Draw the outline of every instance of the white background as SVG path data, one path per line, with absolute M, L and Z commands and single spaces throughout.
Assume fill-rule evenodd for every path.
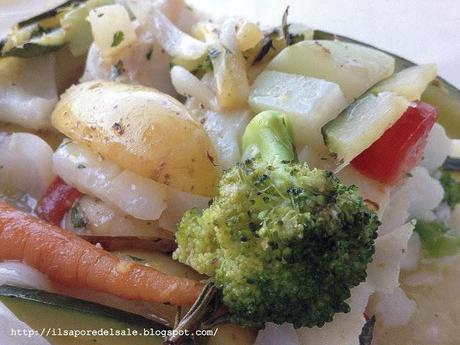
M 460 0 L 187 0 L 190 4 L 217 16 L 230 15 L 241 15 L 268 25 L 279 25 L 285 6 L 290 5 L 290 21 L 304 23 L 312 27 L 348 36 L 374 45 L 419 63 L 433 62 L 437 64 L 440 75 L 460 88 Z M 18 16 L 24 16 L 24 11 L 30 13 L 53 3 L 59 3 L 59 0 L 0 0 L 0 30 L 16 20 Z

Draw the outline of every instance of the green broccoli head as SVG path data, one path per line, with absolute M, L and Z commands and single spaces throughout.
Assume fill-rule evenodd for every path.
M 345 301 L 350 295 L 350 289 L 366 279 L 366 268 L 374 252 L 374 241 L 379 223 L 375 214 L 358 195 L 355 188 L 343 185 L 331 172 L 311 168 L 292 161 L 294 157 L 289 129 L 282 115 L 272 112 L 264 117 L 269 122 L 253 122 L 265 113 L 259 114 L 251 123 L 244 134 L 258 135 L 264 130 L 276 128 L 271 135 L 267 130 L 266 137 L 270 144 L 265 148 L 259 144 L 253 145 L 255 140 L 243 140 L 247 159 L 226 172 L 221 180 L 218 194 L 207 209 L 202 212 L 192 210 L 186 213 L 178 227 L 177 237 L 178 248 L 173 256 L 212 278 L 221 290 L 223 302 L 228 307 L 232 322 L 249 326 L 261 326 L 266 322 L 292 322 L 296 327 L 307 326 L 320 326 L 332 320 L 334 313 L 350 311 Z M 268 149 L 272 144 L 277 150 Z M 273 126 L 273 120 L 281 127 Z

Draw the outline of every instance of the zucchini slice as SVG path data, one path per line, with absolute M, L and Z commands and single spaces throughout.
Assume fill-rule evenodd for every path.
M 434 106 L 438 112 L 438 122 L 445 127 L 448 136 L 455 138 L 460 138 L 460 90 L 442 78 L 438 77 L 430 83 L 422 95 L 421 100 Z M 394 54 L 385 51 L 372 46 L 346 37 L 319 30 L 315 30 L 314 35 L 315 40 L 321 39 L 326 40 L 338 40 L 347 42 L 360 44 L 386 53 L 395 59 L 395 73 L 412 66 L 416 65 L 416 64 L 406 59 Z
M 72 0 L 34 17 L 21 22 L 14 26 L 6 39 L 0 41 L 0 56 L 4 57 L 11 56 L 27 58 L 43 55 L 54 51 L 69 43 L 71 52 L 75 56 L 79 56 L 85 53 L 92 41 L 91 29 L 89 23 L 85 20 L 90 10 L 103 5 L 112 4 L 114 0 Z
M 139 345 L 162 345 L 162 338 L 157 336 L 83 336 L 79 337 L 67 336 L 57 336 L 56 332 L 67 330 L 104 330 L 116 332 L 134 330 L 144 335 L 144 330 L 151 332 L 158 330 L 167 330 L 164 326 L 137 315 L 94 303 L 56 294 L 33 289 L 2 285 L 0 289 L 0 301 L 4 304 L 21 320 L 37 330 L 45 329 L 44 336 L 54 345 L 80 345 L 85 344 L 118 345 L 126 344 Z M 51 328 L 50 334 L 46 335 L 47 328 Z
M 371 93 L 364 96 L 353 103 L 336 118 L 328 123 L 322 128 L 322 132 L 325 143 L 330 151 L 336 154 L 341 164 L 346 164 L 372 144 L 375 141 L 390 127 L 400 118 L 410 104 L 407 99 L 392 92 L 382 92 L 377 95 Z

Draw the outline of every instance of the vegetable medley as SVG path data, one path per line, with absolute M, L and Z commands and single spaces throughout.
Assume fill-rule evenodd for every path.
M 15 25 L 0 43 L 0 306 L 0 320 L 7 325 L 36 328 L 57 311 L 74 317 L 77 325 L 99 324 L 116 329 L 125 326 L 163 331 L 162 337 L 137 338 L 140 344 L 180 344 L 184 343 L 233 344 L 306 344 L 336 345 L 379 344 L 456 344 L 455 318 L 460 317 L 460 308 L 445 301 L 458 299 L 458 282 L 454 278 L 460 259 L 460 143 L 449 138 L 440 122 L 459 113 L 457 92 L 436 76 L 435 64 L 415 65 L 374 48 L 290 22 L 287 8 L 278 27 L 264 28 L 239 16 L 214 20 L 186 5 L 182 0 L 149 1 L 73 0 Z M 57 337 L 35 337 L 26 344 L 60 344 Z M 215 337 L 201 338 L 196 330 L 216 330 Z M 9 342 L 11 335 L 0 333 L 0 343 Z M 52 322 L 67 327 L 65 316 Z M 433 310 L 443 310 L 446 315 L 433 318 Z M 107 345 L 107 338 L 99 337 L 94 342 Z M 26 310 L 41 310 L 33 318 Z

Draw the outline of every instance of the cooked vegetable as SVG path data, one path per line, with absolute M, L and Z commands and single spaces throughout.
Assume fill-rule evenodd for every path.
M 4 303 L 16 316 L 37 330 L 46 329 L 52 324 L 55 330 L 75 330 L 75 321 L 78 321 L 78 330 L 97 330 L 102 329 L 113 332 L 125 332 L 129 329 L 143 334 L 144 330 L 166 330 L 165 326 L 137 315 L 91 302 L 81 300 L 70 297 L 32 289 L 3 285 L 0 289 L 0 302 Z M 95 336 L 90 335 L 77 337 L 71 336 L 63 337 L 53 336 L 44 332 L 45 337 L 56 345 L 79 345 L 87 341 L 97 345 L 111 344 L 115 345 L 126 344 L 126 337 L 106 336 L 101 335 Z M 129 343 L 135 345 L 162 345 L 162 339 L 158 336 L 130 336 Z
M 110 293 L 116 296 L 128 299 L 141 300 L 159 303 L 170 303 L 176 305 L 189 305 L 193 303 L 200 292 L 202 286 L 199 282 L 167 275 L 154 269 L 120 259 L 109 253 L 90 244 L 73 233 L 59 228 L 13 208 L 4 202 L 0 202 L 0 260 L 15 260 L 22 261 L 44 273 L 51 279 L 64 285 L 69 285 L 75 287 L 83 287 L 98 291 Z
M 50 127 L 50 115 L 58 99 L 55 78 L 55 58 L 50 56 L 47 57 L 43 56 L 26 60 L 12 57 L 0 59 L 0 121 L 19 125 L 25 128 L 36 130 Z
M 199 76 L 213 69 L 213 76 L 215 80 L 215 85 L 217 97 L 220 106 L 224 108 L 235 108 L 246 105 L 249 91 L 249 87 L 245 60 L 238 47 L 237 34 L 237 21 L 231 17 L 223 23 L 219 32 L 214 23 L 198 23 L 194 28 L 194 36 L 207 43 L 207 56 L 195 66 L 181 65 L 194 72 L 194 74 Z
M 100 245 L 103 249 L 111 252 L 124 249 L 137 250 L 144 250 L 155 251 L 165 253 L 172 253 L 176 249 L 176 245 L 174 239 L 158 238 L 150 239 L 152 238 L 142 238 L 131 236 L 122 235 L 120 236 L 110 236 L 80 235 L 80 237 L 95 245 Z
M 243 54 L 249 65 L 263 66 L 276 56 L 281 51 L 288 46 L 305 40 L 311 40 L 313 37 L 313 30 L 310 28 L 304 25 L 296 23 L 287 23 L 288 8 L 283 14 L 281 26 L 275 28 L 264 33 L 263 39 L 255 47 L 245 50 Z
M 288 47 L 275 57 L 266 68 L 272 70 L 288 73 L 300 74 L 310 77 L 327 80 L 336 83 L 340 86 L 348 101 L 350 102 L 362 95 L 365 91 L 378 82 L 390 76 L 394 70 L 394 59 L 388 55 L 379 51 L 359 45 L 337 41 L 318 40 L 316 41 L 303 41 Z
M 372 345 L 374 327 L 376 322 L 376 319 L 375 315 L 374 315 L 366 321 L 366 322 L 359 337 L 359 345 Z
M 444 190 L 444 199 L 447 203 L 451 209 L 454 209 L 457 204 L 460 203 L 460 183 L 455 177 L 453 172 L 458 170 L 458 167 L 454 170 L 449 169 L 452 165 L 453 161 L 448 159 L 445 164 L 441 170 L 441 175 L 439 180 L 441 183 Z M 457 159 L 454 160 L 457 161 Z
M 370 91 L 356 101 L 339 116 L 323 127 L 323 136 L 326 143 L 331 152 L 335 153 L 347 163 L 375 142 L 389 128 L 400 118 L 409 105 L 409 101 L 419 100 L 428 83 L 435 77 L 436 70 L 433 65 L 422 65 L 408 68 L 401 71 L 373 87 Z M 431 129 L 432 125 L 426 129 Z
M 425 222 L 425 221 L 418 220 L 414 230 L 420 235 L 422 243 L 422 247 L 427 255 L 436 258 L 452 255 L 460 252 L 460 235 L 448 228 L 445 224 L 440 221 Z
M 52 170 L 52 149 L 43 139 L 36 135 L 28 133 L 14 133 L 12 134 L 0 134 L 0 186 L 1 194 L 6 195 L 20 197 L 24 195 L 30 195 L 35 198 L 40 198 L 54 178 L 54 174 Z
M 413 101 L 419 100 L 430 82 L 436 78 L 437 69 L 435 64 L 427 64 L 425 65 L 418 65 L 404 69 L 373 87 L 370 92 L 377 94 L 381 92 L 393 92 L 408 99 L 408 100 Z
M 263 40 L 263 33 L 259 27 L 259 26 L 252 22 L 245 20 L 238 22 L 236 33 L 237 46 L 240 51 L 245 51 L 254 47 Z
M 84 54 L 87 50 L 92 40 L 90 28 L 86 18 L 90 10 L 103 5 L 113 4 L 113 0 L 89 0 L 85 1 L 73 0 L 65 3 L 40 15 L 19 23 L 13 28 L 6 40 L 0 42 L 1 53 L 0 56 L 15 56 L 24 58 L 28 58 L 43 55 L 58 49 L 69 43 L 71 52 L 76 56 Z
M 306 145 L 319 152 L 327 154 L 321 134 L 321 127 L 333 119 L 347 106 L 347 102 L 339 86 L 327 81 L 296 74 L 291 74 L 274 71 L 264 71 L 259 76 L 252 87 L 249 100 L 252 110 L 257 113 L 266 110 L 277 110 L 286 114 L 292 124 L 295 144 L 299 149 Z
M 75 188 L 67 184 L 58 176 L 47 189 L 37 205 L 36 210 L 37 215 L 42 219 L 52 224 L 59 226 L 66 212 L 70 210 L 73 204 L 82 194 Z
M 127 10 L 122 6 L 118 4 L 112 5 L 104 6 L 91 10 L 88 17 L 88 21 L 90 22 L 95 44 L 98 46 L 104 59 L 110 62 L 114 62 L 113 59 L 122 51 L 134 43 L 137 39 L 133 24 L 132 24 Z
M 388 129 L 384 133 L 381 137 L 370 146 L 351 161 L 352 166 L 365 175 L 371 178 L 386 184 L 395 184 L 415 167 L 419 162 L 422 157 L 427 141 L 428 135 L 436 120 L 437 114 L 435 109 L 429 105 L 421 102 L 415 107 L 409 107 L 400 119 Z
M 243 136 L 244 161 L 227 171 L 221 181 L 218 195 L 209 207 L 202 212 L 192 210 L 186 213 L 178 227 L 177 238 L 178 248 L 174 254 L 175 258 L 212 277 L 217 287 L 222 289 L 223 303 L 228 307 L 230 320 L 243 325 L 263 326 L 264 322 L 293 323 L 296 327 L 322 325 L 331 321 L 336 312 L 349 312 L 349 307 L 344 301 L 350 297 L 350 288 L 359 284 L 366 276 L 366 268 L 374 252 L 374 241 L 379 223 L 377 216 L 356 193 L 355 187 L 346 187 L 329 172 L 316 169 L 312 170 L 296 162 L 291 133 L 287 117 L 279 112 L 268 111 L 259 114 L 250 122 Z
M 53 169 L 63 180 L 83 193 L 96 197 L 119 210 L 123 213 L 139 219 L 149 221 L 158 219 L 167 205 L 167 186 L 149 178 L 143 177 L 128 170 L 124 170 L 109 160 L 103 159 L 86 147 L 77 144 L 73 142 L 66 141 L 56 150 L 53 156 Z
M 460 132 L 460 90 L 442 78 L 438 77 L 433 82 L 428 85 L 422 96 L 421 100 L 426 103 L 430 104 L 437 109 L 439 116 L 438 121 L 446 130 L 450 138 L 458 137 Z M 321 40 L 339 40 L 345 42 L 364 45 L 383 52 L 391 56 L 395 59 L 395 71 L 400 71 L 415 65 L 413 62 L 396 55 L 346 37 L 318 30 L 315 30 L 314 35 L 314 39 Z
M 77 142 L 87 146 L 119 166 L 139 175 L 187 192 L 208 196 L 214 194 L 220 174 L 216 153 L 202 126 L 191 117 L 184 106 L 172 97 L 150 88 L 109 82 L 92 81 L 73 86 L 61 98 L 52 115 L 53 125 L 60 131 Z
M 353 103 L 336 118 L 325 125 L 322 129 L 324 141 L 328 148 L 331 152 L 337 154 L 338 159 L 344 163 L 348 163 L 372 144 L 389 128 L 401 117 L 410 104 L 408 100 L 393 93 L 387 92 L 382 92 L 377 95 L 369 94 L 359 99 Z

